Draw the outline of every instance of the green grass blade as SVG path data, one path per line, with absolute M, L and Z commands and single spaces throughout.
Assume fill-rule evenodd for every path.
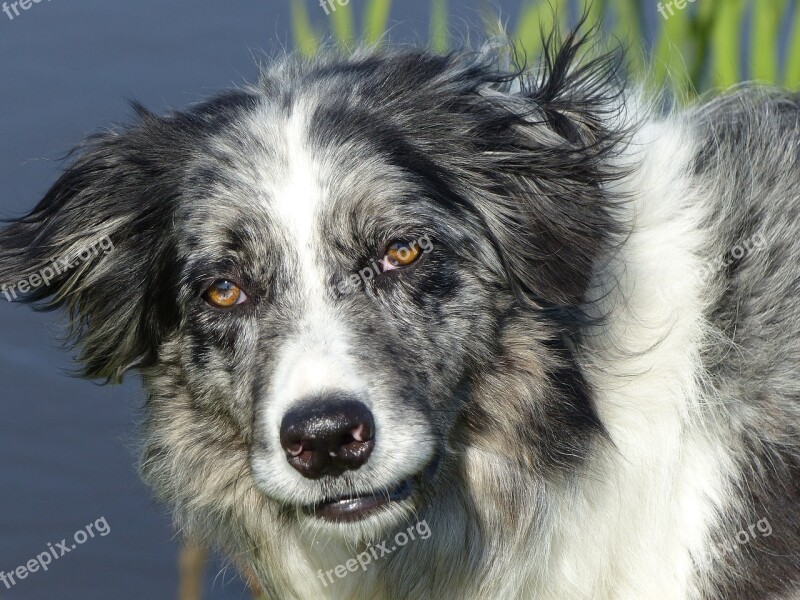
M 718 12 L 716 0 L 710 0 L 701 4 L 696 5 L 696 10 L 689 23 L 689 37 L 692 47 L 692 54 L 689 74 L 692 90 L 697 92 L 709 88 L 708 80 L 710 76 L 712 59 L 711 54 L 711 39 Z
M 753 8 L 752 15 L 751 54 L 750 58 L 751 64 L 751 78 L 772 83 L 778 83 L 779 59 L 777 42 L 779 38 L 782 12 L 785 7 L 783 0 L 758 0 L 758 6 Z
M 606 11 L 608 0 L 581 0 L 579 4 L 579 16 L 587 15 L 587 26 L 593 26 L 602 22 Z
M 794 14 L 791 32 L 790 33 L 790 44 L 786 59 L 786 65 L 784 79 L 784 84 L 788 87 L 796 89 L 800 87 L 800 3 L 796 3 L 794 7 Z
M 653 53 L 652 60 L 653 66 L 652 73 L 654 85 L 658 87 L 669 83 L 680 96 L 691 91 L 689 71 L 685 61 L 691 56 L 691 41 L 690 22 L 687 15 L 669 14 L 665 9 L 666 18 L 659 14 L 660 29 Z
M 615 14 L 614 35 L 625 43 L 628 49 L 629 67 L 634 74 L 638 74 L 644 71 L 646 62 L 643 33 L 643 22 L 644 16 L 639 0 L 613 0 L 612 4 Z
M 745 0 L 718 0 L 715 6 L 717 13 L 711 36 L 712 55 L 713 59 L 712 68 L 714 85 L 721 88 L 727 88 L 735 84 L 743 78 L 740 57 L 740 41 L 742 33 L 745 8 Z
M 356 44 L 357 40 L 354 23 L 352 3 L 342 4 L 338 2 L 333 2 L 330 9 L 333 34 L 335 39 L 339 45 L 345 48 L 351 48 Z
M 524 52 L 529 61 L 540 54 L 542 47 L 542 31 L 547 35 L 552 31 L 563 32 L 563 24 L 567 11 L 568 2 L 552 3 L 546 0 L 537 0 L 524 7 L 517 24 L 517 28 L 514 37 L 516 43 Z
M 430 44 L 433 49 L 438 52 L 445 52 L 449 47 L 448 13 L 447 0 L 432 0 L 432 10 L 430 28 Z
M 387 30 L 391 6 L 391 0 L 369 0 L 366 6 L 364 19 L 365 41 L 369 44 L 377 44 Z
M 301 53 L 307 56 L 312 56 L 318 51 L 320 40 L 310 21 L 304 0 L 290 0 L 290 4 L 292 28 L 295 45 Z

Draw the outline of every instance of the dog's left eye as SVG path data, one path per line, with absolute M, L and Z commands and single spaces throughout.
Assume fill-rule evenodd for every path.
M 248 299 L 243 290 L 233 282 L 226 280 L 220 280 L 213 283 L 206 291 L 203 296 L 208 303 L 218 308 L 230 308 L 243 303 Z
M 394 241 L 387 247 L 386 254 L 391 263 L 398 267 L 403 267 L 411 265 L 420 257 L 421 253 L 420 247 L 416 242 Z

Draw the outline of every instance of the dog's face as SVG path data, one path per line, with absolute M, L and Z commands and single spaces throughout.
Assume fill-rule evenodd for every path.
M 440 474 L 457 460 L 457 447 L 483 410 L 473 393 L 484 373 L 496 371 L 507 350 L 501 347 L 504 329 L 523 311 L 551 337 L 542 352 L 555 352 L 563 343 L 557 322 L 568 322 L 586 290 L 596 256 L 602 253 L 613 226 L 602 199 L 600 157 L 613 146 L 598 123 L 596 90 L 555 64 L 536 81 L 516 81 L 484 58 L 468 55 L 445 57 L 408 51 L 308 65 L 291 62 L 267 72 L 258 86 L 219 97 L 188 112 L 157 117 L 142 110 L 138 124 L 93 140 L 32 214 L 5 231 L 0 250 L 0 276 L 8 284 L 43 267 L 53 255 L 74 255 L 93 238 L 108 235 L 115 245 L 109 256 L 58 274 L 48 287 L 34 290 L 25 299 L 64 304 L 71 310 L 87 376 L 115 378 L 132 365 L 142 370 L 150 396 L 146 472 L 170 499 L 187 507 L 216 484 L 218 496 L 245 478 L 261 500 L 288 519 L 333 532 L 376 531 L 430 502 L 438 492 Z
M 434 174 L 402 153 L 416 150 L 398 148 L 403 136 L 382 114 L 336 92 L 323 95 L 324 85 L 314 81 L 288 106 L 268 96 L 208 140 L 207 149 L 187 166 L 188 185 L 178 209 L 176 238 L 183 325 L 175 332 L 186 351 L 175 374 L 208 414 L 226 412 L 250 443 L 250 467 L 260 490 L 301 518 L 336 526 L 399 514 L 410 508 L 436 471 L 468 385 L 468 375 L 496 351 L 490 344 L 503 303 L 510 304 L 498 255 L 479 243 L 478 229 L 466 221 Z

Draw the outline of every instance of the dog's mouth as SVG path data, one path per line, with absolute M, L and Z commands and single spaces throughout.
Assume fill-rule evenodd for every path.
M 394 487 L 380 491 L 376 490 L 360 495 L 349 495 L 328 499 L 315 505 L 306 508 L 306 512 L 313 517 L 335 522 L 352 522 L 361 520 L 387 509 L 410 498 L 415 488 L 415 484 L 412 479 L 406 479 Z

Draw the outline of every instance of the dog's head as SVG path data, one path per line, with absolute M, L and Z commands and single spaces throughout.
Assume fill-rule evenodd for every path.
M 241 484 L 280 513 L 334 532 L 375 527 L 422 507 L 436 492 L 437 475 L 454 459 L 454 445 L 486 410 L 474 393 L 486 373 L 497 372 L 510 350 L 503 346 L 504 332 L 522 313 L 554 327 L 531 334 L 542 353 L 562 351 L 577 319 L 597 257 L 605 251 L 615 230 L 603 187 L 615 174 L 606 161 L 618 141 L 604 124 L 609 105 L 611 62 L 572 63 L 581 43 L 572 38 L 533 75 L 508 72 L 488 53 L 439 56 L 418 50 L 386 51 L 306 63 L 291 58 L 266 71 L 258 85 L 223 95 L 187 111 L 158 117 L 140 108 L 137 123 L 88 140 L 70 166 L 33 211 L 1 232 L 0 281 L 21 299 L 68 308 L 87 377 L 117 379 L 127 368 L 140 368 L 149 392 L 146 473 L 172 499 L 189 506 L 202 495 L 218 499 Z M 102 238 L 112 241 L 113 249 L 82 260 L 80 252 Z M 48 285 L 30 286 L 30 277 L 46 269 Z

